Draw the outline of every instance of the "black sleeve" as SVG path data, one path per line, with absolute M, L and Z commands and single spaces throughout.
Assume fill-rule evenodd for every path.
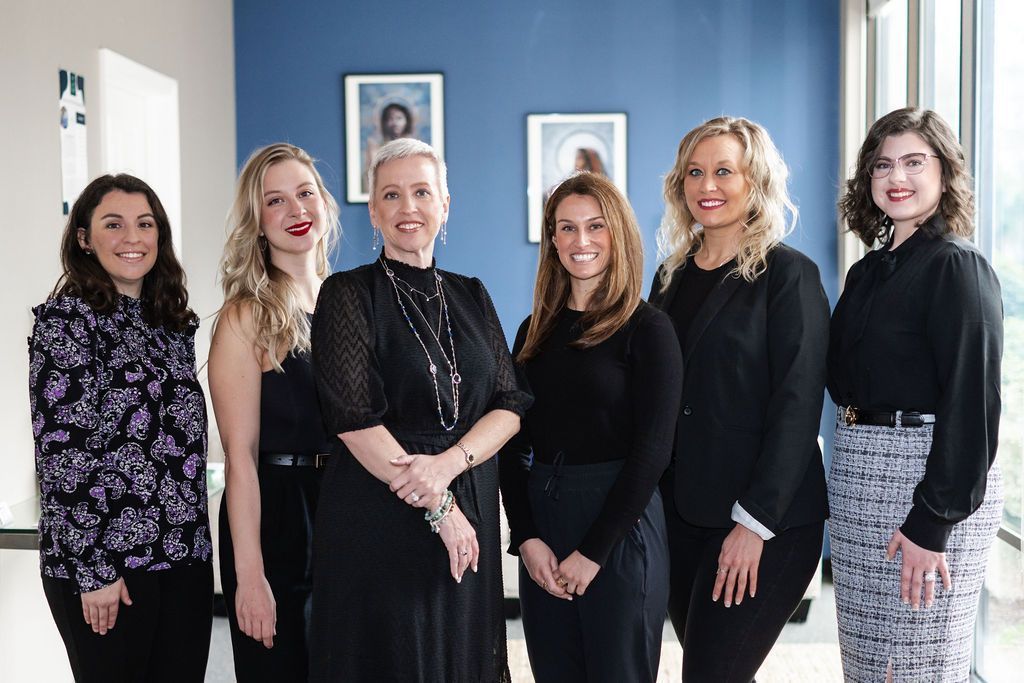
M 945 258 L 933 283 L 926 333 L 933 354 L 940 390 L 931 450 L 928 457 L 924 477 L 915 489 L 912 507 L 901 530 L 907 538 L 925 549 L 942 552 L 954 524 L 971 515 L 983 502 L 988 471 L 995 459 L 1001 406 L 1000 389 L 1003 324 L 1000 285 L 993 270 L 979 252 L 964 248 L 951 253 Z
M 519 555 L 519 546 L 525 541 L 531 538 L 538 538 L 539 534 L 535 526 L 527 495 L 527 483 L 531 462 L 531 445 L 527 427 L 528 412 L 519 432 L 508 441 L 498 453 L 498 463 L 502 498 L 510 528 L 510 542 L 508 554 Z M 513 357 L 518 354 L 524 345 L 530 320 L 529 315 L 519 328 L 513 349 Z M 530 391 L 529 382 L 521 365 L 516 362 L 514 366 L 519 386 L 526 391 Z
M 767 340 L 771 389 L 765 412 L 761 449 L 748 487 L 738 501 L 742 508 L 774 534 L 781 530 L 779 526 L 806 474 L 812 457 L 822 457 L 815 445 L 819 429 L 824 395 L 829 328 L 829 306 L 816 265 L 803 255 L 790 251 L 776 254 L 766 274 L 768 287 Z
M 374 347 L 375 334 L 369 291 L 352 273 L 339 273 L 328 278 L 321 287 L 311 327 L 311 360 L 318 391 L 324 423 L 329 435 L 364 429 L 383 424 L 382 419 L 388 407 Z
M 488 406 L 488 411 L 499 409 L 511 411 L 522 418 L 533 401 L 532 395 L 520 386 L 509 352 L 503 330 L 492 301 L 482 282 L 474 277 L 472 281 L 474 287 L 474 294 L 483 313 L 488 328 L 490 346 L 495 359 L 496 367 L 495 389 Z
M 666 315 L 651 307 L 647 307 L 631 336 L 627 351 L 629 360 L 633 434 L 625 462 L 598 515 L 578 548 L 581 554 L 603 566 L 615 544 L 622 540 L 646 508 L 661 477 L 670 462 L 682 391 L 683 371 L 681 352 L 672 323 Z
M 120 511 L 118 496 L 110 486 L 111 481 L 119 483 L 113 473 L 113 460 L 104 454 L 118 452 L 120 434 L 105 439 L 101 434 L 100 416 L 105 370 L 95 314 L 81 300 L 65 297 L 38 307 L 30 343 L 29 389 L 42 517 L 59 528 L 54 534 L 60 547 L 43 550 L 63 556 L 74 568 L 74 580 L 79 592 L 90 592 L 114 583 L 120 576 L 118 569 L 124 559 L 100 541 L 106 535 L 109 523 Z

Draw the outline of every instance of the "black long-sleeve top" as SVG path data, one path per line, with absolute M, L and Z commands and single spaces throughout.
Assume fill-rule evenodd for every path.
M 932 551 L 943 551 L 953 525 L 969 516 L 984 500 L 987 472 L 995 458 L 1000 410 L 1000 369 L 1003 341 L 1002 309 L 999 280 L 982 254 L 971 244 L 953 236 L 933 237 L 944 229 L 938 216 L 892 251 L 885 248 L 869 253 L 850 269 L 844 291 L 832 317 L 828 366 L 828 390 L 836 405 L 883 411 L 916 411 L 937 415 L 924 477 L 915 489 L 912 506 L 900 531 L 911 541 Z
M 539 537 L 531 514 L 526 489 L 531 449 L 538 462 L 549 463 L 561 452 L 566 466 L 620 460 L 625 461 L 600 513 L 576 550 L 602 566 L 615 545 L 643 513 L 670 459 L 682 385 L 682 356 L 669 318 L 643 301 L 625 325 L 603 343 L 588 349 L 571 348 L 569 343 L 579 338 L 581 312 L 564 309 L 549 337 L 543 342 L 539 354 L 524 364 L 517 364 L 517 370 L 536 398 L 527 413 L 521 431 L 501 451 L 499 464 L 502 492 L 511 530 L 510 553 L 517 554 L 522 541 Z M 530 318 L 518 330 L 513 356 L 523 347 Z

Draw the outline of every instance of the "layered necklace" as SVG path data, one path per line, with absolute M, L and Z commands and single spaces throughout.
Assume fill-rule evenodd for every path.
M 433 268 L 433 273 L 436 289 L 432 295 L 414 288 L 407 282 L 398 277 L 381 256 L 379 261 L 395 292 L 397 302 L 408 325 L 423 351 L 427 361 L 427 369 L 434 387 L 438 414 L 441 426 L 447 431 L 454 429 L 458 420 L 460 407 L 459 390 L 462 379 L 458 371 L 454 342 L 450 321 L 449 310 L 443 288 L 441 275 Z M 446 419 L 441 401 L 437 377 L 438 369 L 425 342 L 416 327 L 403 301 L 403 294 L 422 319 L 430 336 L 435 342 L 447 365 L 453 400 L 453 407 L 450 424 Z M 437 330 L 432 329 L 429 320 L 416 302 L 413 293 L 420 295 L 428 302 L 436 298 L 439 302 Z M 441 341 L 441 320 L 445 323 L 451 356 L 445 349 Z M 399 286 L 400 281 L 409 291 Z

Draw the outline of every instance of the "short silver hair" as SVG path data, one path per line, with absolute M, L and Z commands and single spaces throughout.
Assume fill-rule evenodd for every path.
M 449 196 L 446 165 L 436 150 L 426 142 L 412 138 L 399 138 L 382 146 L 374 156 L 368 169 L 368 184 L 370 199 L 372 203 L 375 187 L 376 175 L 379 168 L 384 164 L 390 161 L 420 156 L 430 159 L 434 164 L 437 170 L 437 180 L 443 196 Z

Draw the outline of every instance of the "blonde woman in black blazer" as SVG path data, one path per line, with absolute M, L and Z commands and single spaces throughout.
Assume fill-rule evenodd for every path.
M 751 682 L 805 590 L 819 560 L 827 507 L 823 465 L 816 441 L 822 407 L 830 309 L 814 262 L 780 242 L 797 218 L 786 191 L 787 168 L 764 128 L 743 118 L 720 117 L 695 128 L 680 142 L 676 164 L 665 180 L 666 215 L 658 241 L 667 256 L 652 287 L 651 301 L 672 317 L 684 356 L 683 394 L 672 463 L 662 482 L 671 557 L 669 614 L 684 649 L 683 681 Z

